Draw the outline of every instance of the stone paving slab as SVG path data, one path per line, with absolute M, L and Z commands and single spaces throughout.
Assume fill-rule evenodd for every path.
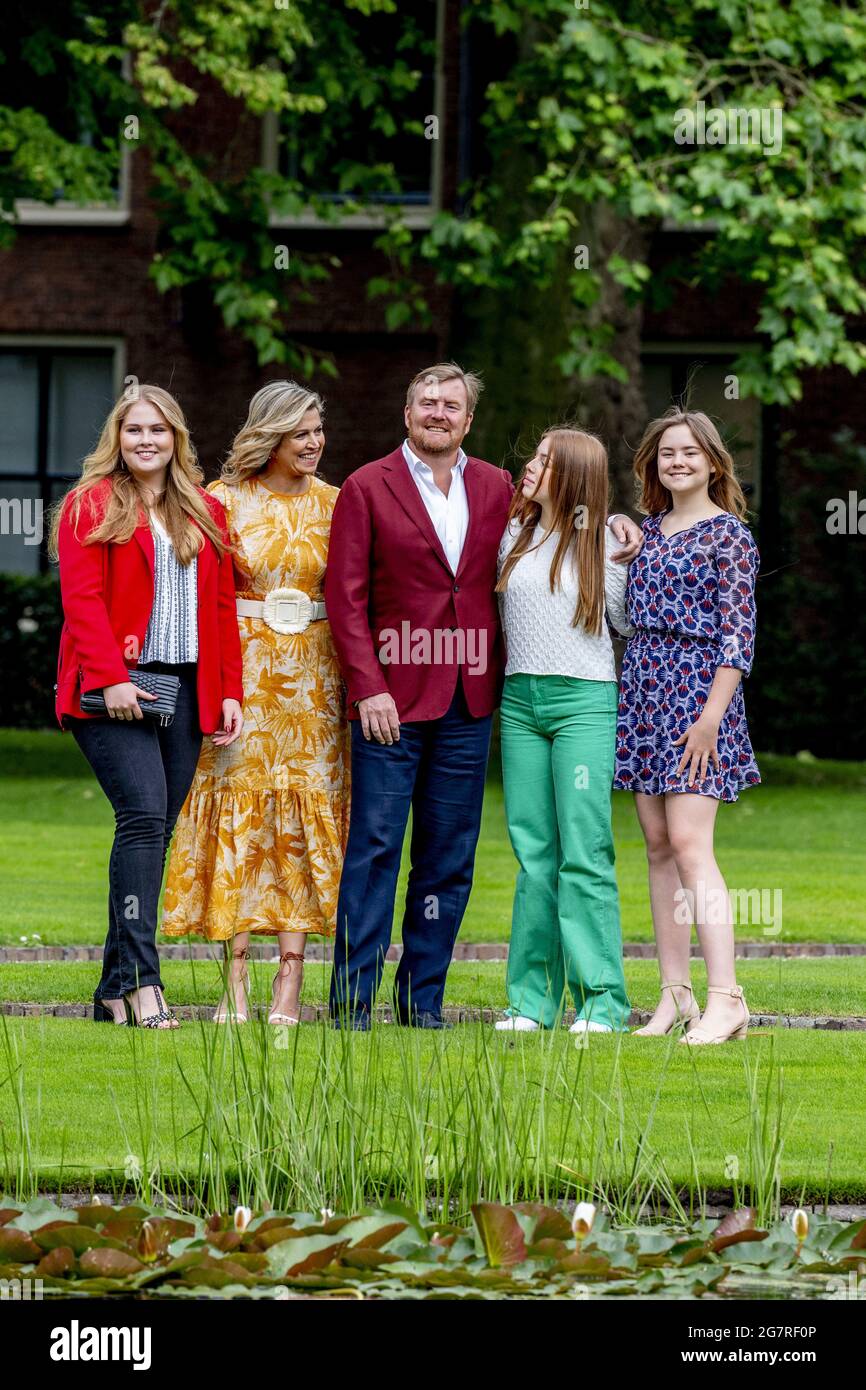
M 815 958 L 845 956 L 866 956 L 866 943 L 744 941 L 736 944 L 736 957 L 742 959 L 771 958 Z M 37 946 L 0 946 L 0 964 L 69 961 L 102 961 L 103 947 L 95 945 Z M 157 943 L 162 961 L 222 959 L 219 943 L 171 944 Z M 452 960 L 473 963 L 508 960 L 508 943 L 456 943 Z M 624 944 L 624 956 L 628 959 L 656 959 L 656 951 L 654 943 L 629 943 Z M 254 959 L 277 963 L 279 956 L 276 943 L 264 945 L 254 941 L 249 948 Z M 333 946 L 315 941 L 308 946 L 306 956 L 307 961 L 332 961 Z M 402 944 L 392 944 L 385 958 L 391 962 L 398 962 L 402 954 Z M 693 942 L 689 951 L 693 959 L 701 959 L 701 948 Z
M 834 1017 L 752 1013 L 750 1026 L 754 1029 L 783 1028 L 829 1031 L 866 1031 L 866 1017 L 852 1016 Z M 76 1003 L 13 1002 L 4 1000 L 0 1005 L 3 1015 L 28 1018 L 44 1016 L 79 1019 L 93 1019 L 93 1004 Z M 443 1017 L 450 1023 L 492 1023 L 505 1017 L 504 1011 L 491 1008 L 448 1006 L 443 1009 Z M 179 1021 L 212 1020 L 216 1006 L 202 1005 L 173 1005 Z M 327 1005 L 302 1005 L 301 1016 L 303 1022 L 315 1022 L 327 1018 Z M 633 1010 L 629 1021 L 631 1026 L 642 1026 L 652 1017 L 649 1011 Z M 393 1021 L 392 1011 L 386 1007 L 378 1007 L 375 1014 L 378 1022 L 387 1024 Z M 563 1016 L 564 1025 L 569 1025 L 575 1018 L 574 1009 L 568 1009 Z M 258 1016 L 266 1015 L 268 1007 L 255 1005 L 254 1011 Z

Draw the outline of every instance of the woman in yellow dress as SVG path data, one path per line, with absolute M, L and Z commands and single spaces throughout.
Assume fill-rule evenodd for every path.
M 233 545 L 238 613 L 242 645 L 245 726 L 241 737 L 229 747 L 204 746 L 191 789 L 177 824 L 164 897 L 163 933 L 170 938 L 194 934 L 225 943 L 230 959 L 226 992 L 214 1020 L 245 1022 L 249 1013 L 247 960 L 250 935 L 278 937 L 280 957 L 268 1022 L 289 1025 L 299 1022 L 304 950 L 308 934 L 333 935 L 339 882 L 348 831 L 350 747 L 343 685 L 325 613 L 322 591 L 332 511 L 339 490 L 316 477 L 324 446 L 321 397 L 293 382 L 273 381 L 256 393 L 219 478 L 209 488 L 223 504 Z

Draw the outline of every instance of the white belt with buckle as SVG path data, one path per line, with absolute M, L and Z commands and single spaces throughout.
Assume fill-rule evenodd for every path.
M 326 619 L 326 607 L 323 601 L 314 601 L 302 591 L 290 588 L 278 588 L 268 593 L 266 600 L 236 599 L 238 616 L 260 618 L 274 630 L 283 634 L 296 634 L 305 631 L 311 622 Z

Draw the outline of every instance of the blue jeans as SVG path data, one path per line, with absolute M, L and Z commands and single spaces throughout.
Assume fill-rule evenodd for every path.
M 474 718 L 468 714 L 460 680 L 447 714 L 436 720 L 401 723 L 399 741 L 389 746 L 364 738 L 359 721 L 352 724 L 352 797 L 349 836 L 339 892 L 330 1003 L 331 1015 L 371 1011 L 376 998 L 391 934 L 402 846 L 411 806 L 413 819 L 410 854 L 411 864 L 402 926 L 403 954 L 397 971 L 395 1007 L 400 1020 L 408 1022 L 421 1012 L 440 1016 L 446 975 L 471 889 L 475 851 L 479 832 L 492 717 Z
M 145 668 L 177 675 L 181 681 L 174 721 L 164 728 L 145 716 L 142 720 L 86 719 L 68 716 L 68 726 L 115 812 L 115 835 L 109 862 L 108 930 L 104 949 L 102 974 L 93 999 L 116 998 L 142 985 L 161 985 L 159 960 L 155 942 L 159 898 L 165 861 L 174 825 L 192 783 L 203 738 L 199 725 L 195 662 L 179 665 L 151 662 Z

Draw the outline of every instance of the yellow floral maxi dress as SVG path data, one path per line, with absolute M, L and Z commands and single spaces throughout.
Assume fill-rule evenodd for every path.
M 301 634 L 279 634 L 259 618 L 242 617 L 239 622 L 243 652 L 244 730 L 235 743 L 220 749 L 205 737 L 193 784 L 177 823 L 165 891 L 162 930 L 167 937 L 194 934 L 225 941 L 240 931 L 269 936 L 288 930 L 332 935 L 349 820 L 350 745 L 343 686 L 327 620 L 316 620 Z M 309 492 L 296 496 L 278 494 L 258 477 L 232 487 L 217 481 L 208 488 L 223 502 L 235 551 L 237 596 L 260 600 L 277 587 L 296 588 L 321 601 L 331 517 L 338 490 L 314 477 Z

